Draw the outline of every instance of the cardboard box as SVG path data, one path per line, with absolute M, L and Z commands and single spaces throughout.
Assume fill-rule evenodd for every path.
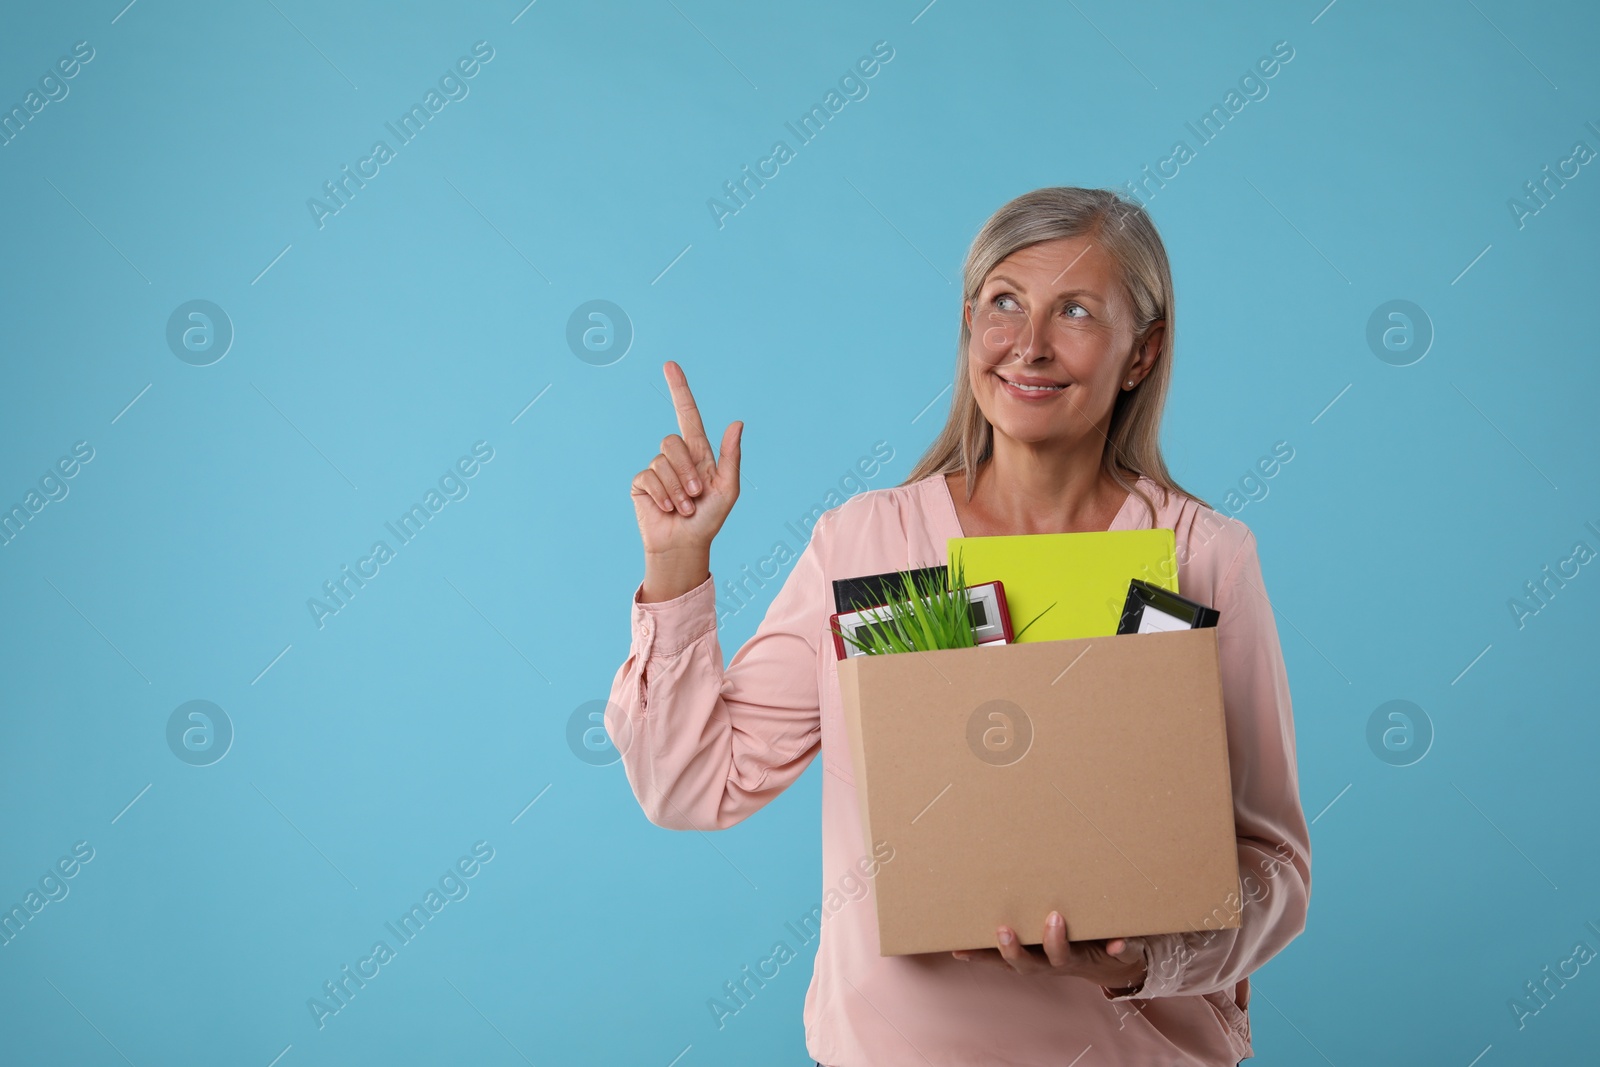
M 995 946 L 996 926 L 1010 924 L 1025 945 L 1041 943 L 1047 913 L 1060 909 L 1071 940 L 1238 927 L 1240 882 L 1215 628 L 855 657 L 838 662 L 838 674 L 866 841 L 892 843 L 895 857 L 874 879 L 881 956 Z

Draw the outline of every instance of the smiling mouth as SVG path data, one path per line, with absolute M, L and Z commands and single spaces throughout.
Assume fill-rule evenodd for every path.
M 1059 392 L 1067 388 L 1067 383 L 1059 383 L 1051 385 L 1037 386 L 1029 385 L 1013 381 L 1000 374 L 996 374 L 1001 380 L 1012 387 L 1024 392 L 1044 394 Z

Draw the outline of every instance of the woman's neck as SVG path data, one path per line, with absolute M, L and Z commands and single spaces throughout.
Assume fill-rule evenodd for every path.
M 962 529 L 968 536 L 1103 531 L 1109 528 L 1130 494 L 1098 465 L 1088 470 L 1073 469 L 1063 465 L 1050 469 L 1028 464 L 1020 470 L 993 455 L 979 467 L 970 501 L 963 471 L 945 475 Z M 1136 476 L 1124 471 L 1130 484 Z

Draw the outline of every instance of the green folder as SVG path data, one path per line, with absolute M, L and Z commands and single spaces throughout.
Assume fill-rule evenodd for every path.
M 1115 635 L 1132 579 L 1139 578 L 1175 593 L 1179 592 L 1174 532 L 1169 529 L 1155 529 L 949 538 L 948 563 L 953 577 L 958 550 L 962 558 L 967 586 L 1000 580 L 1014 631 L 1024 631 L 1018 641 L 1029 642 Z

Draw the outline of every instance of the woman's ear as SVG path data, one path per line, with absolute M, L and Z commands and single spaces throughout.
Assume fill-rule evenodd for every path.
M 1141 371 L 1140 378 L 1147 376 L 1153 370 L 1162 348 L 1165 329 L 1165 319 L 1157 319 L 1148 327 L 1134 366 Z

